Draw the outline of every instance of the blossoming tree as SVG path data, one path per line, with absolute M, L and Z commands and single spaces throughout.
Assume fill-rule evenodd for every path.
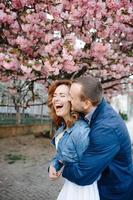
M 84 73 L 91 74 L 101 79 L 105 88 L 111 88 L 110 93 L 111 94 L 113 90 L 119 90 L 121 85 L 127 84 L 129 80 L 129 76 L 133 74 L 133 53 L 132 49 L 133 33 L 133 11 L 132 13 L 133 3 L 129 0 L 1 0 L 0 3 L 0 81 L 6 81 L 16 78 L 22 80 L 43 81 L 47 82 L 47 80 L 62 77 L 70 77 L 75 74 L 80 75 Z

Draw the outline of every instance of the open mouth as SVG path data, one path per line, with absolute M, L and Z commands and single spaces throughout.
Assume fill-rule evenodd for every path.
M 55 105 L 55 109 L 57 110 L 61 110 L 59 109 L 63 108 L 63 105 Z

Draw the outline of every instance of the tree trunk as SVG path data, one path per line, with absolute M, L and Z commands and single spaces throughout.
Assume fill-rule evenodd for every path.
M 21 117 L 19 105 L 16 109 L 16 124 L 20 124 L 21 122 Z

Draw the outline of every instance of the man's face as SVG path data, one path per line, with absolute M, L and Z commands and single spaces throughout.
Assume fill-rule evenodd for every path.
M 73 83 L 70 88 L 70 95 L 71 99 L 72 109 L 73 110 L 80 112 L 85 113 L 85 107 L 84 109 L 85 103 L 86 102 L 82 100 L 81 97 L 82 86 L 81 85 L 77 83 Z

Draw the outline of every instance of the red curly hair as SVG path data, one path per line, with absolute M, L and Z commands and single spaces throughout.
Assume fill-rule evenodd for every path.
M 71 112 L 71 114 L 69 120 L 65 123 L 64 119 L 61 117 L 57 116 L 54 108 L 53 105 L 52 101 L 54 93 L 57 87 L 61 85 L 65 85 L 69 87 L 69 89 L 71 85 L 71 81 L 69 80 L 55 80 L 57 81 L 53 81 L 49 87 L 48 92 L 48 106 L 50 110 L 50 114 L 53 121 L 57 127 L 61 126 L 62 122 L 65 124 L 65 127 L 69 127 L 72 126 L 75 121 L 79 118 L 79 114 L 76 112 Z

